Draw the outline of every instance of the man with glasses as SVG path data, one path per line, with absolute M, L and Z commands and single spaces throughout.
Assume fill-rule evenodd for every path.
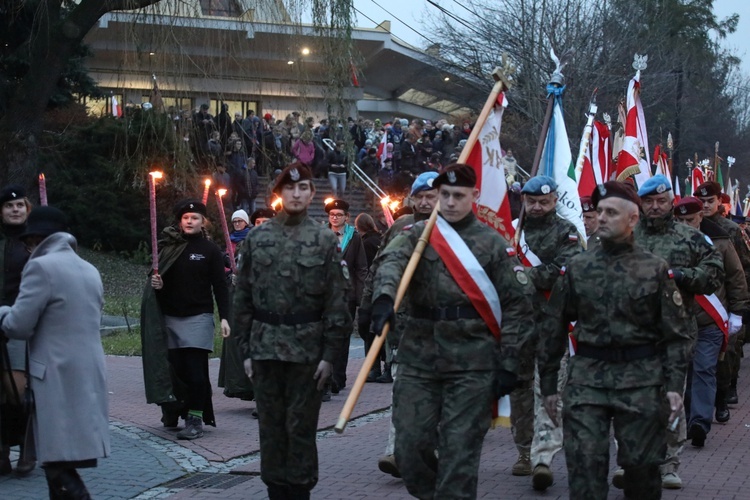
M 348 224 L 349 218 L 349 205 L 346 201 L 339 199 L 334 199 L 324 206 L 329 218 L 329 227 L 337 236 L 342 254 L 342 264 L 347 266 L 350 278 L 350 285 L 347 303 L 350 315 L 354 318 L 356 310 L 361 301 L 364 284 L 367 274 L 367 262 L 361 238 L 352 225 Z M 346 387 L 346 374 L 351 333 L 345 338 L 338 357 L 334 363 L 330 389 L 334 394 Z M 330 395 L 327 389 L 323 397 L 324 402 L 330 400 Z

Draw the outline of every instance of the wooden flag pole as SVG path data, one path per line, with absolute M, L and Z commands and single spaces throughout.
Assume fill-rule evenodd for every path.
M 535 177 L 538 173 L 540 163 L 546 141 L 554 107 L 554 95 L 549 93 L 547 107 L 536 151 L 529 178 Z M 559 61 L 552 50 L 551 51 L 552 58 L 556 61 L 557 66 L 551 77 L 549 84 L 558 87 L 562 87 L 564 80 L 562 70 L 572 55 L 572 52 L 566 52 Z M 525 210 L 524 205 L 522 202 L 514 238 L 515 246 L 518 246 L 525 217 Z
M 343 433 L 363 389 L 367 376 L 379 354 L 390 327 L 386 323 L 380 335 L 375 337 L 340 414 L 338 422 L 334 428 L 337 433 Z M 477 141 L 480 132 L 496 102 L 500 93 L 509 87 L 509 66 L 504 55 L 503 60 L 503 69 L 497 67 L 492 73 L 495 83 L 490 94 L 460 155 L 457 163 L 465 163 Z M 432 230 L 437 221 L 439 206 L 439 201 L 435 206 L 429 218 L 406 267 L 400 282 L 394 302 L 394 311 L 398 310 L 425 248 L 429 241 Z

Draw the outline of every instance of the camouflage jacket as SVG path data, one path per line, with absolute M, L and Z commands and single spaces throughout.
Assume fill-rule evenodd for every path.
M 694 294 L 713 294 L 724 281 L 724 269 L 721 256 L 713 245 L 700 231 L 685 224 L 678 223 L 671 213 L 666 216 L 654 219 L 649 219 L 642 215 L 641 219 L 634 232 L 637 244 L 667 261 L 670 268 L 681 271 L 684 275 L 679 285 L 688 311 L 692 311 Z
M 300 363 L 316 363 L 321 359 L 332 362 L 337 355 L 343 340 L 351 331 L 351 318 L 347 308 L 348 270 L 343 266 L 336 235 L 324 226 L 315 222 L 305 213 L 291 216 L 283 213 L 250 231 L 242 248 L 234 298 L 234 324 L 231 334 L 236 335 L 245 359 L 286 361 Z M 256 310 L 279 314 L 304 313 L 321 313 L 322 321 L 291 325 L 273 325 L 252 319 Z
M 742 234 L 742 229 L 739 225 L 723 216 L 717 213 L 709 217 L 704 218 L 717 224 L 730 234 L 729 236 L 734 246 L 743 268 L 746 281 L 750 287 L 750 250 Z
M 561 270 L 566 264 L 568 259 L 582 251 L 576 228 L 573 224 L 558 216 L 557 212 L 553 211 L 538 218 L 527 217 L 523 229 L 526 242 L 529 248 L 541 261 L 542 265 L 527 270 L 530 280 L 538 291 L 549 291 L 555 283 Z
M 532 333 L 534 327 L 529 296 L 532 291 L 522 267 L 509 243 L 495 231 L 477 220 L 472 213 L 452 225 L 471 250 L 496 288 L 502 308 L 501 343 L 497 342 L 482 319 L 462 319 L 450 321 L 435 321 L 407 316 L 398 353 L 399 362 L 426 370 L 445 372 L 502 368 L 514 373 L 518 373 L 520 349 Z M 406 297 L 410 308 L 429 308 L 455 306 L 471 306 L 471 302 L 453 278 L 436 251 L 431 245 L 427 245 L 409 286 Z M 373 298 L 385 295 L 395 298 L 398 286 L 409 259 L 425 227 L 425 222 L 418 222 L 411 229 L 400 232 L 375 260 L 377 271 L 374 277 Z
M 576 321 L 575 334 L 578 346 L 586 345 L 603 348 L 618 348 L 651 345 L 659 347 L 658 355 L 632 361 L 615 363 L 577 355 L 570 358 L 568 384 L 608 389 L 626 389 L 664 384 L 667 391 L 682 392 L 687 366 L 690 341 L 690 319 L 683 305 L 682 296 L 668 273 L 669 267 L 665 260 L 635 245 L 632 238 L 625 243 L 613 244 L 604 240 L 593 249 L 570 259 L 565 273 L 554 287 L 549 302 L 544 308 L 545 331 L 554 333 L 545 336 L 545 356 L 540 365 L 541 389 L 543 395 L 556 394 L 560 361 L 568 345 L 568 322 Z

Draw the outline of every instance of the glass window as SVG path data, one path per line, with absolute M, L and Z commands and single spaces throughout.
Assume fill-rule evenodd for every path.
M 235 0 L 201 0 L 200 2 L 202 13 L 207 16 L 228 17 L 239 17 L 241 13 L 238 4 Z
M 85 105 L 87 114 L 94 116 L 103 116 L 112 114 L 112 96 L 108 96 L 103 98 L 93 98 L 89 97 L 83 98 L 81 102 Z M 123 94 L 115 94 L 114 96 L 122 110 L 124 109 Z

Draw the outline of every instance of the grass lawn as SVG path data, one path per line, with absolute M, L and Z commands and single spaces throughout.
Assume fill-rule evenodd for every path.
M 105 302 L 103 314 L 108 315 L 126 317 L 128 322 L 131 326 L 130 331 L 126 329 L 116 331 L 102 337 L 102 343 L 106 354 L 114 355 L 141 356 L 141 346 L 139 322 L 141 296 L 143 288 L 147 281 L 149 266 L 138 264 L 111 253 L 96 252 L 85 248 L 79 248 L 79 255 L 97 268 L 101 275 L 103 281 Z M 217 334 L 214 339 L 214 351 L 210 357 L 217 357 L 221 355 L 222 340 L 218 333 L 219 321 L 218 314 L 214 314 Z

